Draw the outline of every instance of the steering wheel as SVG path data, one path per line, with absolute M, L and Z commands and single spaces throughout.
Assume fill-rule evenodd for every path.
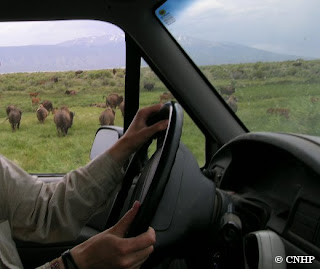
M 121 217 L 133 204 L 136 200 L 140 201 L 141 205 L 138 213 L 133 222 L 127 235 L 129 237 L 135 236 L 146 231 L 150 225 L 167 184 L 179 145 L 182 130 L 183 118 L 183 111 L 180 105 L 174 102 L 168 102 L 163 106 L 159 112 L 153 115 L 148 119 L 147 124 L 150 125 L 163 119 L 169 119 L 168 128 L 164 131 L 160 132 L 152 139 L 143 145 L 133 156 L 127 168 L 124 178 L 122 186 L 116 198 L 110 213 L 107 223 L 107 228 L 115 224 Z M 153 139 L 157 139 L 157 144 L 156 149 L 152 156 L 148 159 L 148 149 Z

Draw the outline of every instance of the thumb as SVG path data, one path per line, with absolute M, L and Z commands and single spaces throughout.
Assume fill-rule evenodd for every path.
M 124 237 L 129 229 L 129 228 L 138 212 L 138 211 L 140 207 L 140 203 L 139 201 L 135 201 L 131 209 L 111 228 L 112 233 L 121 237 Z

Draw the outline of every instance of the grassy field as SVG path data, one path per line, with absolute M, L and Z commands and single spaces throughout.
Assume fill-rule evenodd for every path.
M 85 164 L 89 161 L 89 153 L 95 132 L 99 126 L 99 115 L 103 109 L 91 105 L 105 102 L 105 95 L 115 92 L 123 95 L 124 87 L 124 72 L 120 68 L 114 75 L 111 70 L 86 71 L 79 75 L 74 72 L 55 72 L 7 74 L 0 75 L 0 153 L 12 160 L 29 172 L 40 173 L 65 172 Z M 290 62 L 245 64 L 233 65 L 207 66 L 201 68 L 203 72 L 218 90 L 223 86 L 232 85 L 236 88 L 235 96 L 238 100 L 238 109 L 237 114 L 251 131 L 272 131 L 295 132 L 320 135 L 320 130 L 318 122 L 320 117 L 320 61 L 304 61 Z M 75 114 L 74 123 L 66 137 L 58 137 L 51 113 L 43 125 L 38 122 L 35 112 L 37 107 L 31 105 L 30 92 L 39 92 L 40 100 L 51 100 L 55 108 L 66 104 Z M 145 106 L 159 102 L 159 97 L 166 89 L 161 82 L 149 68 L 143 68 L 141 78 L 141 106 Z M 196 156 L 200 165 L 204 163 L 204 137 L 186 114 L 182 139 Z M 5 107 L 10 104 L 14 104 L 23 110 L 21 125 L 19 131 L 13 133 L 6 118 Z M 288 109 L 288 117 L 274 113 L 267 113 L 268 109 L 280 109 Z M 115 125 L 122 126 L 124 122 L 120 112 L 117 108 Z M 150 92 L 142 88 L 146 83 L 151 83 L 154 87 Z M 74 90 L 78 93 L 74 96 L 65 95 L 65 90 Z M 52 78 L 58 78 L 57 82 Z
M 103 109 L 91 105 L 105 103 L 105 97 L 110 93 L 124 94 L 124 75 L 123 70 L 118 70 L 114 76 L 111 69 L 100 71 L 86 71 L 77 77 L 74 72 L 48 73 L 32 73 L 8 74 L 0 75 L 0 153 L 18 164 L 30 173 L 42 173 L 65 172 L 83 165 L 89 161 L 89 154 L 96 130 L 99 128 L 99 117 Z M 40 124 L 36 116 L 37 106 L 31 106 L 30 92 L 38 92 L 41 100 L 51 100 L 55 108 L 66 104 L 75 114 L 74 123 L 67 136 L 63 137 L 58 136 L 53 120 L 53 115 L 50 113 L 44 124 Z M 141 107 L 158 103 L 160 94 L 166 89 L 149 69 L 144 69 L 141 88 L 145 80 L 152 81 L 154 88 L 151 92 L 145 90 L 141 97 Z M 19 131 L 13 132 L 6 117 L 5 109 L 10 103 L 22 109 L 22 119 Z M 185 127 L 188 134 L 183 140 L 191 145 L 195 140 L 199 142 L 200 131 L 192 126 L 192 122 L 186 114 Z M 116 109 L 115 125 L 123 126 L 123 120 L 120 110 Z M 65 94 L 66 89 L 78 91 L 75 96 L 69 96 Z M 204 162 L 204 156 L 199 155 L 199 163 Z M 54 82 L 53 77 L 58 77 L 58 82 Z M 200 142 L 204 145 L 203 137 Z M 197 148 L 194 152 L 200 152 Z
M 238 110 L 236 114 L 244 123 L 250 131 L 266 131 L 293 132 L 320 136 L 320 127 L 319 123 L 320 115 L 320 60 L 306 61 L 298 60 L 294 61 L 263 63 L 259 63 L 231 65 L 209 66 L 201 68 L 203 72 L 212 83 L 218 90 L 223 86 L 228 84 L 234 86 L 236 90 L 235 95 L 238 100 Z M 288 112 L 287 117 L 278 113 L 267 113 L 271 110 L 282 109 Z

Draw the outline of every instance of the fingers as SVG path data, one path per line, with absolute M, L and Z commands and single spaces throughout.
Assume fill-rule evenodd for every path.
M 164 104 L 157 104 L 155 105 L 154 105 L 140 109 L 138 112 L 138 114 L 140 113 L 144 119 L 146 119 L 153 113 L 155 113 L 159 111 L 163 105 Z
M 147 231 L 135 237 L 129 238 L 127 238 L 127 246 L 129 250 L 133 251 L 137 251 L 145 249 L 147 247 L 153 246 L 155 244 L 156 240 L 156 235 L 154 229 L 151 227 L 149 227 Z
M 125 255 L 125 259 L 122 261 L 124 264 L 126 268 L 138 268 L 147 260 L 150 255 L 154 250 L 153 246 L 155 242 L 155 234 L 154 230 L 150 227 L 148 231 L 136 237 L 124 239 L 126 241 L 125 245 L 127 250 L 124 252 L 129 254 Z
M 154 113 L 159 112 L 159 111 L 163 105 L 161 104 L 157 104 L 152 106 L 143 108 L 138 111 L 134 119 L 130 125 L 124 136 L 130 138 L 131 144 L 133 151 L 137 150 L 140 146 L 153 136 L 154 134 L 167 128 L 168 124 L 168 120 L 162 120 L 150 126 L 147 126 L 146 122 L 149 117 Z
M 141 204 L 137 201 L 135 201 L 132 207 L 117 223 L 116 225 L 111 228 L 112 232 L 113 233 L 121 237 L 124 237 L 129 229 L 129 228 L 133 221 L 135 217 L 138 212 L 140 205 Z
M 157 132 L 165 130 L 168 126 L 169 121 L 167 118 L 166 120 L 162 120 L 154 124 L 149 127 L 151 133 L 153 133 L 153 134 Z
M 152 115 L 153 114 L 159 112 L 163 105 L 164 104 L 157 104 L 152 106 L 144 108 L 138 111 L 137 116 L 137 122 L 138 122 L 136 127 L 140 128 L 143 127 L 138 125 L 143 124 L 145 136 L 150 138 L 151 137 L 157 132 L 161 131 L 167 128 L 169 120 L 168 119 L 162 120 L 151 125 L 152 126 L 147 126 L 146 122 Z
M 147 126 L 146 121 L 147 123 L 148 118 L 160 111 L 161 107 L 162 109 L 163 104 L 157 104 L 148 107 L 142 108 L 137 112 L 135 120 L 133 122 L 139 126 L 140 124 L 144 126 L 145 127 Z
M 159 111 L 163 105 L 161 104 L 157 104 L 152 106 L 146 107 L 139 110 L 125 133 L 108 151 L 112 157 L 119 165 L 123 165 L 132 153 L 136 151 L 154 135 L 158 132 L 166 129 L 168 125 L 168 120 L 163 120 L 156 123 L 148 127 L 146 123 L 151 114 Z
M 149 247 L 152 247 L 154 243 L 155 245 L 156 239 L 156 235 L 154 229 L 150 226 L 147 231 L 135 237 L 130 238 L 126 238 L 126 245 L 127 251 L 132 252 L 140 251 Z M 125 236 L 137 213 L 141 204 L 137 201 L 136 200 L 132 208 L 119 220 L 117 224 L 110 229 L 109 230 L 111 233 L 122 238 Z
M 143 263 L 148 259 L 150 255 L 153 251 L 153 247 L 150 247 L 150 248 L 137 252 L 132 255 L 128 257 L 128 264 L 131 266 L 128 268 L 137 269 L 135 268 L 140 268 Z

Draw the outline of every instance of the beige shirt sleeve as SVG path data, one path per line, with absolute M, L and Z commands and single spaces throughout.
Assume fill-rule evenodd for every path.
M 3 157 L 0 158 L 0 221 L 8 220 L 10 224 L 13 236 L 18 239 L 27 241 L 50 242 L 55 242 L 75 239 L 83 226 L 96 211 L 112 202 L 110 198 L 114 196 L 119 189 L 123 176 L 121 168 L 111 157 L 108 153 L 103 153 L 85 166 L 70 172 L 64 176 L 63 180 L 53 183 L 45 183 L 35 177 L 30 175 L 10 161 Z

